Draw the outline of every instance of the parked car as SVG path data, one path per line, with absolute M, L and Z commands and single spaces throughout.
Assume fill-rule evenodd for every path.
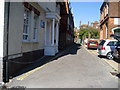
M 88 43 L 88 49 L 97 49 L 98 45 L 98 41 L 94 40 L 90 40 Z
M 105 56 L 109 59 L 113 59 L 114 58 L 113 54 L 115 47 L 116 49 L 117 40 L 115 39 L 105 39 L 103 40 L 99 43 L 97 51 L 99 55 L 104 56 Z
M 116 47 L 114 50 L 113 54 L 114 58 L 116 58 L 120 60 L 120 36 L 118 36 L 113 34 L 109 36 L 112 37 L 113 37 L 118 40 Z
M 120 60 L 120 43 L 119 46 L 117 46 L 114 50 L 113 54 L 114 58 L 116 58 Z

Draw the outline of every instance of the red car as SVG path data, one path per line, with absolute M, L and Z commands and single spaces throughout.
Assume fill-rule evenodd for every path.
M 98 45 L 98 41 L 94 40 L 90 40 L 88 43 L 88 49 L 97 49 Z

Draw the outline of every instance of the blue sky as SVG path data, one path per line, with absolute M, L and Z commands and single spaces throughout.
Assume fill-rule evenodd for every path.
M 80 19 L 82 24 L 87 24 L 89 20 L 90 25 L 92 21 L 93 22 L 97 20 L 98 22 L 100 18 L 100 8 L 103 2 L 71 2 L 72 11 L 74 16 L 74 19 L 75 27 L 79 28 Z

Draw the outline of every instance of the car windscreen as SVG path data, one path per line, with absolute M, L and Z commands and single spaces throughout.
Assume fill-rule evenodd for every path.
M 95 41 L 89 41 L 89 43 L 92 43 L 97 44 L 99 42 Z
M 105 41 L 106 40 L 102 40 L 99 44 L 100 45 L 104 45 Z

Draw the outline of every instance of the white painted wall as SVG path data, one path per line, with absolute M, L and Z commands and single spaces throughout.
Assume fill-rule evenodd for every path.
M 1 0 L 0 3 L 0 84 L 4 83 L 2 81 L 2 76 L 3 72 L 2 74 L 3 70 L 3 63 L 2 65 L 3 61 L 3 56 L 4 58 L 3 53 L 3 39 L 4 35 L 3 37 L 4 33 L 4 0 Z
M 23 32 L 23 28 L 24 18 L 23 20 L 24 12 L 24 7 L 22 2 L 11 2 L 10 5 L 10 12 L 9 16 L 10 14 L 9 21 L 9 39 L 8 44 L 9 42 L 8 46 L 9 44 L 8 53 L 10 55 L 15 54 L 22 53 L 21 46 L 22 48 L 22 40 Z
M 120 18 L 114 18 L 114 25 L 120 25 Z
M 33 28 L 34 24 L 33 26 L 34 22 L 34 19 L 32 18 L 34 18 L 32 14 L 31 15 L 31 19 L 30 23 L 31 21 L 30 28 L 30 32 L 29 30 L 30 35 L 30 39 L 29 42 L 22 42 L 22 52 L 28 52 L 41 49 L 44 49 L 44 40 L 45 42 L 44 38 L 45 39 L 44 37 L 45 33 L 44 35 L 45 31 L 45 28 L 42 28 L 41 25 L 41 19 L 44 23 L 45 21 L 45 12 L 38 3 L 35 3 L 31 2 L 30 4 L 36 8 L 40 11 L 40 17 L 39 15 L 38 25 L 37 38 L 37 42 L 33 42 L 33 34 L 34 26 Z
M 8 52 L 9 50 L 9 55 L 20 54 L 17 56 L 21 56 L 21 54 L 20 53 L 33 51 L 35 50 L 44 49 L 44 33 L 45 29 L 44 31 L 45 28 L 41 28 L 41 21 L 42 19 L 45 23 L 45 11 L 38 5 L 40 4 L 34 3 L 31 2 L 32 5 L 40 11 L 39 21 L 38 26 L 38 32 L 36 33 L 38 33 L 37 37 L 38 35 L 38 40 L 37 42 L 33 42 L 33 34 L 34 26 L 33 28 L 34 24 L 33 26 L 34 22 L 34 18 L 33 20 L 34 14 L 33 16 L 31 15 L 32 16 L 31 20 L 30 31 L 29 30 L 30 34 L 30 41 L 28 42 L 23 42 L 23 33 L 24 17 L 24 6 L 22 2 L 11 2 L 10 5 L 10 12 L 9 27 L 9 48 Z
M 0 3 L 0 60 L 2 60 L 3 54 L 3 42 L 4 28 L 4 0 L 1 0 Z
M 55 12 L 56 10 L 56 2 L 38 2 L 41 7 L 47 12 L 51 11 L 49 12 Z
M 0 38 L 0 57 L 3 57 L 3 40 L 4 28 L 4 0 L 2 0 L 0 3 L 0 18 L 1 16 L 0 25 L 0 35 L 1 33 Z

